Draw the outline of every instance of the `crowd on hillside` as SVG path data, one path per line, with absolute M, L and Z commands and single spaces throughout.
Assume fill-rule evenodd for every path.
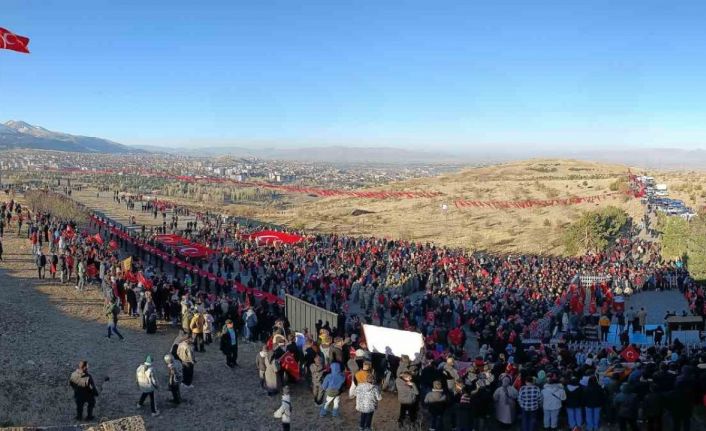
M 293 411 L 286 383 L 293 384 L 297 373 L 309 384 L 322 416 L 337 415 L 341 398 L 354 397 L 362 430 L 371 429 L 374 413 L 382 396 L 397 396 L 400 405 L 399 422 L 418 421 L 422 405 L 431 429 L 480 430 L 494 422 L 506 427 L 519 421 L 523 430 L 534 430 L 541 419 L 547 429 L 557 429 L 566 413 L 568 425 L 596 429 L 605 419 L 632 428 L 639 417 L 658 430 L 655 412 L 668 412 L 674 429 L 687 429 L 692 410 L 706 392 L 706 354 L 676 342 L 672 345 L 637 349 L 633 346 L 605 347 L 581 343 L 583 326 L 611 313 L 615 295 L 649 289 L 679 289 L 688 297 L 692 313 L 704 315 L 703 292 L 682 265 L 660 262 L 658 244 L 623 238 L 604 253 L 574 258 L 531 256 L 500 256 L 403 241 L 330 235 L 311 236 L 296 245 L 258 244 L 244 235 L 256 228 L 211 213 L 199 213 L 178 233 L 217 251 L 194 263 L 223 279 L 225 283 L 165 266 L 163 260 L 120 245 L 112 236 L 93 235 L 95 231 L 45 213 L 31 213 L 12 200 L 1 207 L 0 237 L 15 219 L 19 236 L 24 230 L 32 246 L 40 279 L 49 276 L 83 289 L 94 279 L 104 291 L 108 334 L 123 338 L 117 327 L 120 314 L 139 316 L 147 333 L 155 331 L 158 319 L 182 330 L 166 361 L 174 403 L 180 400 L 179 387 L 192 387 L 195 355 L 216 339 L 228 365 L 236 367 L 239 338 L 265 342 L 256 365 L 266 391 L 271 395 L 282 393 L 282 404 L 277 414 L 286 429 Z M 314 328 L 290 330 L 281 306 L 231 289 L 231 280 L 281 297 L 288 293 L 345 316 L 341 322 L 322 322 Z M 421 357 L 413 360 L 369 352 L 360 325 L 369 322 L 423 333 L 425 344 Z M 140 405 L 150 396 L 152 358 L 147 358 L 136 375 L 144 393 Z M 469 357 L 466 337 L 475 331 L 481 346 L 478 356 Z M 576 280 L 578 275 L 611 276 L 605 281 L 586 287 Z M 155 247 L 174 253 L 172 249 L 155 240 L 153 231 L 136 231 Z M 89 392 L 77 382 L 77 399 L 91 407 Z M 169 231 L 177 229 L 180 210 L 173 214 Z M 297 372 L 282 358 L 294 358 Z M 626 350 L 634 348 L 636 356 L 626 359 Z M 157 208 L 143 204 L 143 212 Z

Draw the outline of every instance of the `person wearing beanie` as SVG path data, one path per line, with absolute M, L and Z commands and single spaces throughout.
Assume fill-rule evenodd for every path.
M 152 416 L 156 416 L 160 414 L 156 407 L 154 391 L 158 389 L 157 381 L 152 368 L 152 358 L 149 354 L 145 359 L 144 363 L 139 366 L 136 371 L 136 376 L 138 385 L 142 393 L 137 405 L 137 409 L 141 409 L 146 398 L 150 397 L 150 405 Z
M 164 358 L 168 371 L 168 386 L 172 394 L 172 398 L 171 402 L 175 404 L 180 404 L 181 402 L 180 388 L 183 377 L 183 369 L 180 361 L 174 359 L 174 357 L 170 354 L 166 354 Z
M 281 420 L 282 427 L 282 431 L 290 431 L 291 413 L 291 400 L 288 386 L 284 386 L 282 389 L 282 398 L 280 407 L 274 412 L 274 417 Z

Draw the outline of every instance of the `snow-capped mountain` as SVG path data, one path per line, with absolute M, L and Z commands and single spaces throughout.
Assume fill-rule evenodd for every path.
M 0 149 L 16 149 L 21 148 L 76 152 L 115 153 L 141 152 L 141 151 L 107 140 L 99 138 L 74 135 L 53 131 L 21 121 L 10 120 L 0 125 Z

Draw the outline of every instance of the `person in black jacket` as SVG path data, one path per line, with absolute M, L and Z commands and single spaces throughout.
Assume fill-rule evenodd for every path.
M 76 420 L 80 422 L 83 418 L 83 407 L 87 403 L 87 413 L 86 420 L 94 420 L 93 411 L 95 404 L 95 398 L 99 394 L 91 376 L 88 372 L 88 365 L 87 361 L 80 361 L 77 369 L 70 375 L 69 383 L 74 392 L 74 397 L 76 404 Z
M 443 427 L 443 417 L 447 404 L 447 397 L 444 385 L 441 381 L 438 380 L 433 382 L 433 390 L 427 393 L 424 399 L 424 404 L 427 408 L 431 416 L 429 431 L 441 431 Z
M 227 366 L 232 368 L 237 366 L 238 346 L 237 333 L 234 328 L 233 321 L 229 319 L 226 322 L 226 327 L 221 336 L 220 343 L 220 349 L 226 357 L 226 362 Z
M 583 400 L 583 390 L 576 376 L 572 376 L 569 382 L 566 386 L 566 393 L 567 397 L 565 403 L 570 430 L 578 427 L 580 428 L 583 424 L 583 416 L 582 414 L 584 405 Z
M 42 279 L 43 278 L 44 278 L 45 273 L 45 269 L 47 262 L 46 256 L 41 251 L 37 254 L 36 259 L 36 264 L 38 272 L 38 278 Z
M 601 409 L 605 403 L 606 394 L 603 388 L 598 384 L 595 376 L 591 376 L 588 381 L 588 385 L 583 390 L 583 398 L 586 416 L 586 431 L 598 431 L 600 428 L 600 419 Z

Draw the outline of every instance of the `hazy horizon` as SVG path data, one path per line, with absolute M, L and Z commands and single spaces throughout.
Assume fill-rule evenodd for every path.
M 604 2 L 581 4 L 546 2 L 529 7 L 520 0 L 493 4 L 450 1 L 432 5 L 425 2 L 398 2 L 341 4 L 312 1 L 294 3 L 283 1 L 249 4 L 215 1 L 206 8 L 193 3 L 131 0 L 123 2 L 12 0 L 3 5 L 2 26 L 31 38 L 31 55 L 0 51 L 0 118 L 22 120 L 56 131 L 104 138 L 128 145 L 213 147 L 259 145 L 281 148 L 326 146 L 391 147 L 458 153 L 473 151 L 518 151 L 528 147 L 543 151 L 662 147 L 691 149 L 706 147 L 706 111 L 700 96 L 706 92 L 706 31 L 701 22 L 706 3 Z

